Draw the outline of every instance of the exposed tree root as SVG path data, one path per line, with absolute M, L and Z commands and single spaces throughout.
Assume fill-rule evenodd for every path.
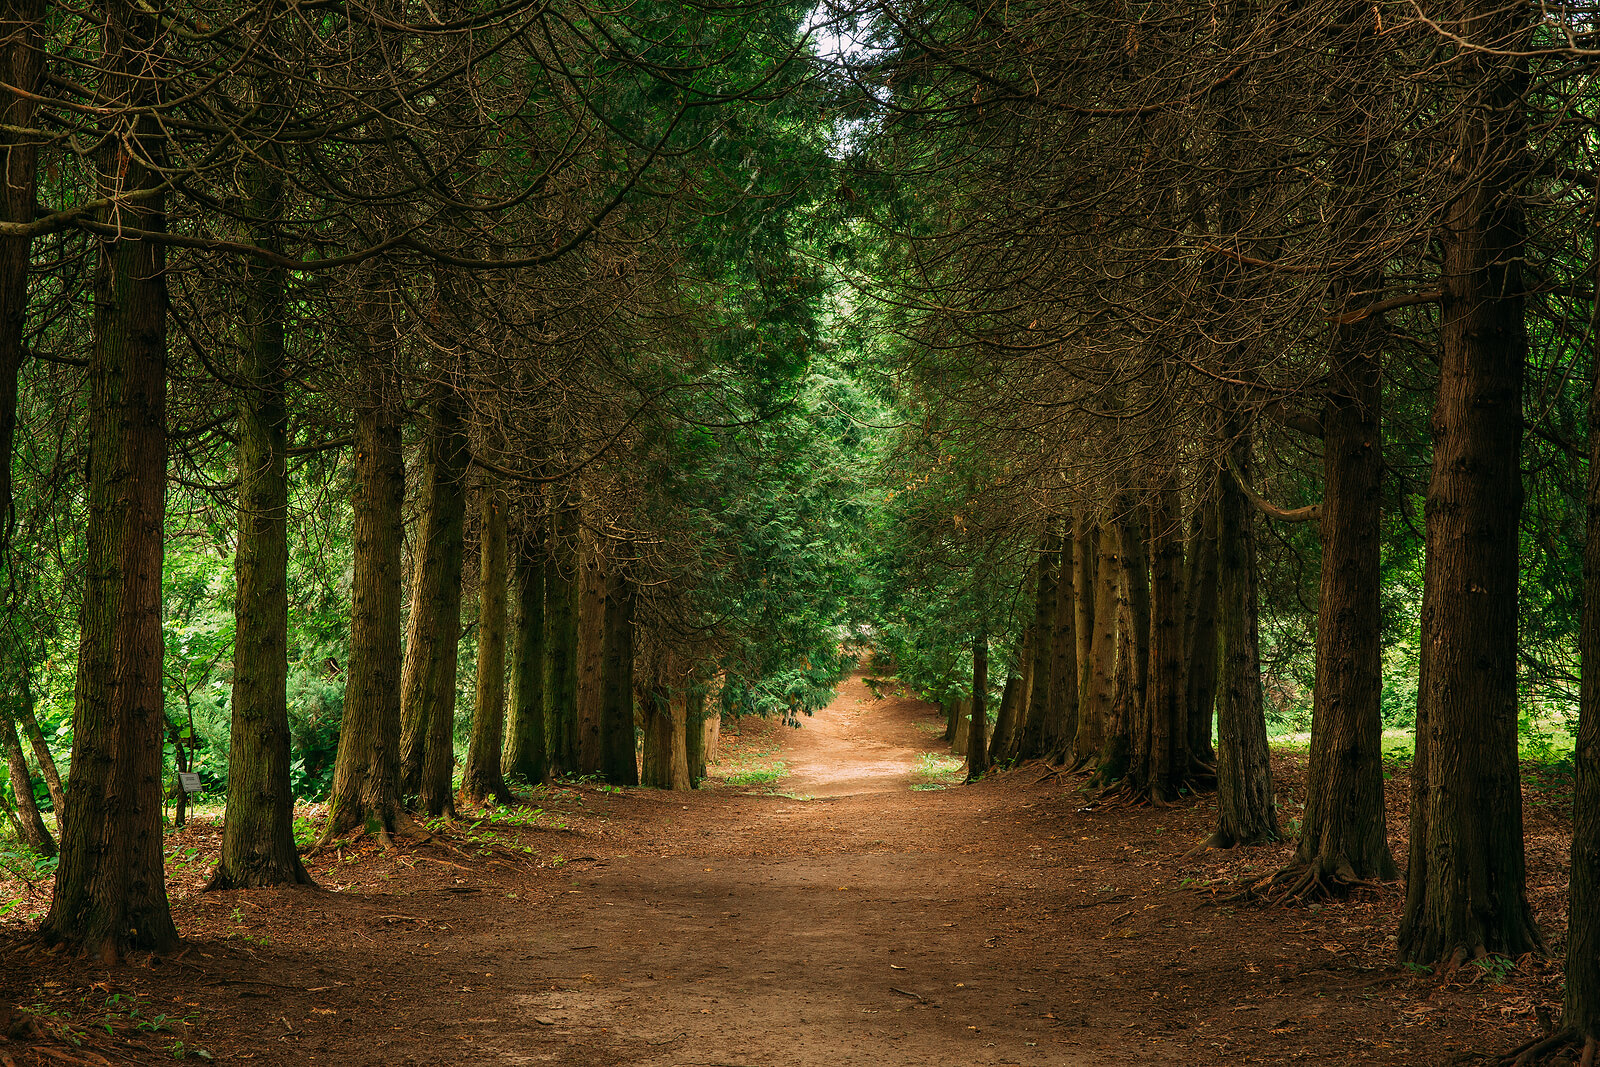
M 1569 1050 L 1580 1049 L 1577 1061 L 1578 1067 L 1595 1067 L 1600 1051 L 1600 1040 L 1594 1037 L 1586 1038 L 1574 1030 L 1564 1029 L 1517 1047 L 1499 1057 L 1496 1061 L 1502 1067 L 1532 1067 L 1539 1064 L 1554 1064 L 1560 1062 L 1557 1058 Z M 1572 1063 L 1571 1057 L 1564 1057 L 1565 1062 Z
M 1226 898 L 1231 903 L 1250 903 L 1266 906 L 1297 906 L 1346 900 L 1354 893 L 1362 889 L 1382 890 L 1383 882 L 1358 877 L 1347 860 L 1340 856 L 1336 862 L 1329 864 L 1307 863 L 1295 860 L 1272 875 L 1244 886 Z

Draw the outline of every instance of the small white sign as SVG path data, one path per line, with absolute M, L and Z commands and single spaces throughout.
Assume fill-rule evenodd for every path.
M 199 794 L 203 789 L 199 773 L 179 771 L 178 775 L 182 789 L 188 794 Z

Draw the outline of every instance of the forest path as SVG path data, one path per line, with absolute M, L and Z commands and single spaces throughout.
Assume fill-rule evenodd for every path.
M 934 745 L 934 729 L 943 726 L 935 708 L 930 720 L 929 705 L 899 695 L 880 699 L 864 681 L 872 674 L 857 670 L 842 682 L 828 706 L 803 719 L 800 728 L 777 731 L 788 772 L 781 782 L 783 791 L 817 798 L 836 797 L 904 790 L 911 786 L 922 756 Z
M 117 1064 L 171 1062 L 173 1037 L 241 1067 L 556 1065 L 567 1067 L 940 1067 L 1179 1063 L 1189 1067 L 1306 1062 L 1414 1067 L 1445 1062 L 1458 1050 L 1503 1050 L 1538 1033 L 1531 999 L 1474 982 L 1477 967 L 1444 984 L 1394 966 L 1392 943 L 1402 896 L 1392 889 L 1324 910 L 1232 908 L 1218 895 L 1278 868 L 1292 845 L 1195 856 L 1216 815 L 1211 798 L 1172 808 L 1109 808 L 1087 804 L 1077 785 L 1032 764 L 969 786 L 927 780 L 942 721 L 937 708 L 892 692 L 877 700 L 857 675 L 802 729 L 751 719 L 725 743 L 729 769 L 782 759 L 790 775 L 766 786 L 725 783 L 689 793 L 565 784 L 540 790 L 539 808 L 462 818 L 453 832 L 386 852 L 365 838 L 308 857 L 307 866 L 325 890 L 199 891 L 215 861 L 221 826 L 206 819 L 168 837 L 169 890 L 187 947 L 180 959 L 104 969 L 39 948 L 26 922 L 0 923 L 0 998 L 80 1019 L 134 996 L 143 1017 L 183 1020 L 147 1038 L 148 1057 L 97 1036 L 98 1023 L 79 1023 L 87 1045 Z M 1564 884 L 1544 863 L 1533 896 L 1544 920 L 1560 906 Z M 1302 789 L 1304 762 L 1278 757 L 1273 774 L 1283 797 Z M 1395 822 L 1403 827 L 1404 780 L 1390 782 Z
M 794 728 L 750 723 L 789 771 L 766 797 L 734 785 L 678 796 L 678 841 L 654 854 L 617 855 L 574 876 L 570 910 L 551 926 L 555 937 L 533 955 L 535 973 L 552 966 L 552 988 L 525 996 L 523 1009 L 595 1059 L 651 1067 L 699 1064 L 808 1067 L 898 1064 L 1070 1064 L 1107 1062 L 1072 1054 L 1059 1041 L 1060 1027 L 1086 1023 L 1081 994 L 1061 981 L 1060 966 L 1038 957 L 1045 931 L 1030 931 L 1028 952 L 1007 951 L 1010 922 L 974 920 L 972 903 L 1014 883 L 1018 874 L 959 844 L 982 825 L 983 808 L 963 804 L 959 820 L 949 822 L 939 787 L 913 791 L 920 758 L 938 745 L 939 709 L 905 696 L 875 697 L 858 671 L 842 683 L 830 705 Z M 507 1042 L 501 1045 L 505 1063 L 542 1063 L 548 1051 Z M 574 981 L 572 963 L 581 960 L 584 975 Z

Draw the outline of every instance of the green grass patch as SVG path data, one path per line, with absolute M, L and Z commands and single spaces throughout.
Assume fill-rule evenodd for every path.
M 732 786 L 747 787 L 774 784 L 788 775 L 787 765 L 782 761 L 774 760 L 764 765 L 748 767 L 720 777 L 723 783 Z
M 917 766 L 912 775 L 918 781 L 910 788 L 917 789 L 932 789 L 941 788 L 959 780 L 962 774 L 963 762 L 959 757 L 935 752 L 924 752 L 919 757 Z

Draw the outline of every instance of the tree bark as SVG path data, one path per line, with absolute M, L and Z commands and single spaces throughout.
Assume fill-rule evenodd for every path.
M 687 710 L 685 691 L 680 687 L 659 683 L 651 689 L 645 710 L 642 785 L 657 788 L 680 790 L 690 789 L 686 731 Z
M 388 843 L 402 816 L 399 774 L 401 725 L 400 690 L 404 474 L 399 405 L 399 384 L 391 370 L 370 364 L 360 367 L 364 398 L 355 411 L 355 480 L 352 494 L 354 571 L 351 594 L 351 620 L 344 710 L 323 844 L 362 825 Z
M 1095 621 L 1096 579 L 1096 565 L 1098 553 L 1098 527 L 1081 515 L 1077 521 L 1073 546 L 1075 630 L 1077 640 L 1078 690 L 1078 705 L 1080 716 L 1088 700 Z M 1075 729 L 1074 736 L 1064 739 L 1063 756 L 1070 755 L 1075 747 Z
M 246 334 L 237 375 L 239 501 L 237 519 L 235 634 L 227 804 L 218 866 L 206 890 L 279 885 L 311 885 L 311 880 L 299 858 L 293 832 L 293 795 L 290 782 L 290 736 L 286 696 L 288 623 L 288 501 L 285 342 L 286 272 L 273 264 L 248 263 L 245 290 Z M 262 162 L 249 177 L 248 238 L 263 247 L 276 248 L 286 192 L 279 172 Z
M 1061 554 L 1061 537 L 1051 524 L 1042 538 L 1037 558 L 1035 610 L 1033 624 L 1032 685 L 1017 747 L 1017 757 L 1021 760 L 1035 759 L 1045 755 L 1045 734 L 1053 686 L 1052 671 L 1056 640 L 1056 593 L 1057 575 Z
M 34 116 L 45 51 L 38 29 L 46 11 L 43 0 L 4 0 L 0 5 L 0 80 L 15 89 L 0 94 L 0 221 L 25 224 L 34 221 L 36 206 L 38 135 L 21 132 L 34 128 Z M 33 241 L 30 237 L 0 236 L 0 574 L 12 566 L 11 553 L 14 519 L 11 461 L 16 427 L 19 377 L 26 355 L 23 344 L 28 302 L 27 278 Z
M 1422 778 L 1398 951 L 1404 961 L 1448 966 L 1492 952 L 1514 957 L 1544 946 L 1527 904 L 1517 727 L 1518 580 L 1523 374 L 1527 350 L 1521 270 L 1526 234 L 1520 200 L 1526 138 L 1522 122 L 1527 60 L 1462 48 L 1452 62 L 1460 97 L 1451 174 L 1456 186 L 1441 226 L 1441 343 L 1438 395 L 1432 419 L 1433 457 L 1426 512 L 1426 557 L 1421 621 L 1423 670 L 1419 688 L 1417 772 Z M 1525 35 L 1526 9 L 1478 0 L 1461 0 L 1456 31 L 1475 42 L 1515 46 Z
M 686 720 L 686 743 L 690 782 L 692 788 L 698 788 L 707 775 L 709 721 L 707 717 L 707 695 L 705 687 L 698 685 L 691 689 L 688 698 Z M 630 739 L 632 731 L 632 723 L 630 714 Z
M 9 714 L 0 715 L 0 739 L 3 739 L 9 779 L 15 798 L 16 825 L 22 842 L 47 856 L 54 856 L 57 851 L 56 843 L 43 819 L 34 796 L 31 776 L 15 725 Z
M 990 744 L 990 764 L 997 764 L 1010 758 L 1008 754 L 1008 741 L 1014 731 L 1017 707 L 1023 679 L 1015 665 L 1007 676 L 1003 689 L 994 729 Z
M 1075 527 L 1070 515 L 1064 519 L 1061 553 L 1056 573 L 1055 601 L 1052 614 L 1054 623 L 1049 707 L 1042 738 L 1042 749 L 1053 763 L 1068 759 L 1077 730 L 1080 691 L 1078 662 L 1077 601 L 1075 554 Z
M 428 816 L 454 813 L 452 781 L 454 766 L 453 736 L 464 546 L 465 478 L 469 454 L 460 398 L 448 383 L 439 385 L 429 420 L 423 512 L 418 529 L 411 616 L 402 684 L 402 794 L 417 796 L 418 809 Z
M 458 797 L 460 803 L 511 803 L 513 798 L 502 776 L 501 761 L 506 715 L 505 653 L 507 634 L 507 521 L 505 496 L 491 475 L 485 476 L 480 487 L 480 600 L 478 634 L 478 657 L 472 730 Z
M 579 739 L 578 768 L 582 774 L 601 774 L 603 761 L 603 741 L 601 736 L 603 643 L 605 634 L 605 597 L 607 577 L 600 555 L 597 539 L 586 530 L 579 541 L 579 575 L 577 713 Z
M 1080 762 L 1097 757 L 1105 741 L 1107 723 L 1111 716 L 1115 690 L 1119 598 L 1122 566 L 1120 532 L 1116 523 L 1108 521 L 1098 526 L 1094 616 L 1088 698 L 1080 710 L 1079 727 L 1075 741 L 1075 755 Z
M 1183 544 L 1176 477 L 1158 492 L 1150 529 L 1152 550 L 1151 629 L 1147 688 L 1143 705 L 1137 709 L 1137 719 L 1132 741 L 1132 760 L 1128 777 L 1130 791 L 1139 798 L 1159 803 L 1176 799 L 1188 769 L 1182 612 L 1180 589 Z
M 613 564 L 606 576 L 602 651 L 600 724 L 601 728 L 601 774 L 611 784 L 631 786 L 639 784 L 634 721 L 634 594 L 632 584 L 620 565 Z M 692 764 L 687 773 L 693 778 Z
M 512 667 L 513 693 L 508 742 L 503 759 L 503 772 L 532 785 L 541 784 L 548 774 L 545 685 L 545 550 L 542 537 L 521 544 L 516 555 L 515 576 L 519 607 L 516 641 Z
M 1256 513 L 1234 479 L 1223 478 L 1220 485 L 1218 570 L 1220 627 L 1222 640 L 1217 763 L 1218 795 L 1218 826 L 1207 843 L 1210 847 L 1226 848 L 1270 842 L 1279 839 L 1267 742 L 1259 655 L 1258 578 L 1255 533 Z M 1228 427 L 1235 466 L 1247 478 L 1251 469 L 1249 438 L 1236 426 Z
M 65 793 L 54 758 L 43 735 L 34 711 L 36 699 L 28 672 L 25 665 L 20 677 L 20 701 L 17 706 L 18 720 L 27 739 L 46 785 L 59 828 L 62 823 L 66 808 Z
M 1574 759 L 1575 775 L 1570 877 L 1563 1027 L 1591 1046 L 1600 1044 L 1600 367 L 1595 367 L 1588 413 L 1589 466 L 1586 493 L 1586 526 L 1583 565 L 1583 602 L 1579 636 L 1581 663 L 1579 725 Z M 1597 202 L 1591 237 L 1600 236 L 1600 206 Z M 1600 277 L 1599 256 L 1591 269 L 1591 277 Z M 1594 320 L 1600 320 L 1599 303 L 1590 309 Z M 1598 322 L 1591 321 L 1591 336 Z
M 970 783 L 981 778 L 988 770 L 987 702 L 988 680 L 988 633 L 980 629 L 973 639 L 972 665 L 972 708 L 968 733 L 966 755 L 968 770 L 966 781 Z
M 1217 621 L 1219 589 L 1217 481 L 1214 477 L 1203 491 L 1196 512 L 1188 556 L 1188 577 L 1186 581 L 1186 617 L 1185 621 L 1187 750 L 1191 761 L 1190 780 L 1214 778 L 1216 758 L 1212 735 L 1213 720 L 1216 709 L 1219 667 L 1219 637 Z
M 559 774 L 577 771 L 577 682 L 578 668 L 577 561 L 576 542 L 578 526 L 576 510 L 570 504 L 556 506 L 551 526 L 550 548 L 545 565 L 545 657 L 545 685 L 548 756 L 551 772 Z
M 164 247 L 153 239 L 116 234 L 97 238 L 93 341 L 90 363 L 88 515 L 69 797 L 51 909 L 40 931 L 44 940 L 81 948 L 107 966 L 128 950 L 168 951 L 179 943 L 167 901 L 162 855 L 163 649 L 161 622 L 162 540 L 167 451 L 165 419 L 167 302 Z M 159 19 L 121 0 L 102 4 L 105 71 L 99 98 L 114 109 L 94 160 L 102 196 L 159 187 L 163 136 L 149 108 L 159 103 L 160 79 L 148 75 L 158 62 Z M 115 216 L 131 229 L 160 233 L 166 228 L 164 195 L 152 194 L 117 206 Z

